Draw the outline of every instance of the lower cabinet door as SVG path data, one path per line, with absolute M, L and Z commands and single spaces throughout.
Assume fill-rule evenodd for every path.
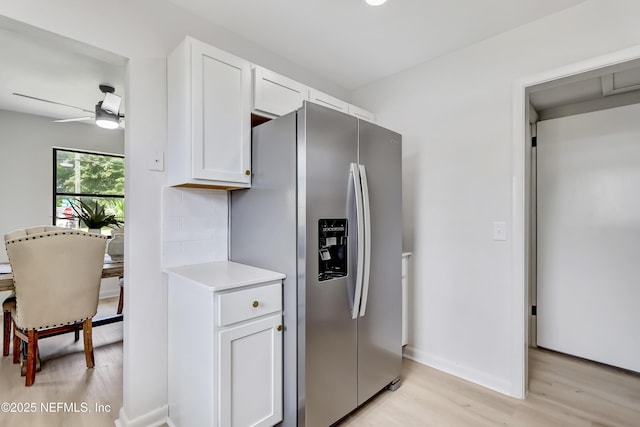
M 281 314 L 227 328 L 219 332 L 219 425 L 224 427 L 273 426 L 282 420 L 282 359 L 283 355 L 281 323 Z

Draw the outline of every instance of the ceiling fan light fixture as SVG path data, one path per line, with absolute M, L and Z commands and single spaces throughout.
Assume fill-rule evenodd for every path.
M 106 111 L 102 109 L 102 101 L 96 105 L 95 112 L 95 123 L 100 127 L 107 129 L 115 129 L 119 127 L 119 117 Z
M 111 117 L 107 116 L 107 117 L 100 118 L 96 117 L 96 125 L 103 128 L 108 129 L 115 129 L 119 127 L 118 119 L 112 116 Z
M 385 3 L 386 3 L 387 0 L 365 0 L 366 4 L 372 6 L 379 6 Z
M 96 124 L 100 127 L 107 129 L 116 129 L 120 126 L 115 118 L 100 119 L 96 118 Z

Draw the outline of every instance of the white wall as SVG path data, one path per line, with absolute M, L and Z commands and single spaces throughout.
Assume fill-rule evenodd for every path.
M 640 44 L 640 2 L 629 0 L 590 0 L 575 7 L 460 50 L 355 91 L 351 101 L 377 113 L 379 123 L 403 134 L 403 210 L 405 250 L 413 251 L 413 288 L 410 300 L 412 305 L 408 354 L 415 359 L 505 393 L 518 396 L 517 377 L 516 326 L 512 326 L 514 286 L 511 275 L 512 235 L 506 242 L 492 241 L 492 221 L 506 221 L 508 231 L 512 221 L 512 93 L 514 80 L 543 71 Z
M 193 36 L 339 97 L 344 97 L 344 91 L 314 74 L 237 36 L 178 9 L 166 0 L 112 0 L 107 7 L 98 8 L 95 2 L 79 2 L 75 0 L 62 0 L 55 2 L 28 0 L 17 2 L 1 0 L 0 14 L 115 53 L 129 58 L 126 95 L 127 127 L 125 131 L 126 193 L 127 197 L 125 251 L 125 288 L 124 353 L 123 362 L 124 380 L 123 407 L 120 412 L 119 425 L 148 425 L 165 419 L 167 411 L 167 292 L 166 277 L 161 271 L 161 190 L 166 181 L 164 172 L 148 171 L 149 157 L 155 150 L 166 150 L 166 55 L 187 33 Z

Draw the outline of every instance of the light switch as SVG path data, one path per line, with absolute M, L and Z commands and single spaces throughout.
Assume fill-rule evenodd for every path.
M 507 240 L 506 233 L 506 223 L 504 222 L 493 222 L 493 240 L 498 241 L 505 241 Z
M 153 151 L 153 152 L 149 160 L 149 169 L 152 170 L 159 171 L 163 171 L 164 169 L 164 152 L 162 151 Z

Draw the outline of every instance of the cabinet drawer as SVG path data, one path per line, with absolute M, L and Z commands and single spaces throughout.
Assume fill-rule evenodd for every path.
M 219 294 L 218 299 L 219 325 L 224 326 L 275 312 L 281 311 L 282 307 L 281 282 L 271 284 L 248 289 Z

